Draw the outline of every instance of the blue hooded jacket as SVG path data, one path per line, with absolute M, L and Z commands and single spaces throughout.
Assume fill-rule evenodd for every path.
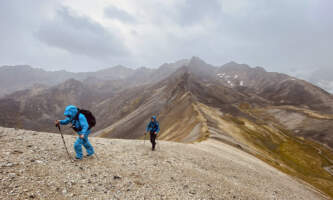
M 60 124 L 62 125 L 66 125 L 70 123 L 76 128 L 80 130 L 80 129 L 82 130 L 77 133 L 80 135 L 85 134 L 83 135 L 87 135 L 90 133 L 89 126 L 89 125 L 86 118 L 83 114 L 80 113 L 78 116 L 78 120 L 73 118 L 77 117 L 76 116 L 78 112 L 78 108 L 72 105 L 70 105 L 66 107 L 64 114 L 66 117 L 66 119 L 62 120 L 60 120 Z
M 146 132 L 154 132 L 159 133 L 160 130 L 159 123 L 156 119 L 156 116 L 152 116 L 152 119 L 154 119 L 154 122 L 150 121 L 147 126 L 146 128 Z

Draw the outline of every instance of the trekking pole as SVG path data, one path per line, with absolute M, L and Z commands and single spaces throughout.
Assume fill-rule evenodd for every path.
M 144 144 L 145 146 L 146 137 L 146 133 L 145 131 L 144 138 Z
M 160 146 L 158 142 L 158 139 L 159 135 L 157 135 L 156 138 L 156 144 L 159 150 L 160 150 Z
M 67 148 L 63 135 L 59 124 L 57 124 L 56 127 L 58 127 L 60 133 L 65 147 L 67 154 L 70 160 L 72 160 L 72 159 Z
M 97 158 L 98 161 L 99 159 L 99 158 L 96 153 L 97 152 L 94 153 L 96 158 Z

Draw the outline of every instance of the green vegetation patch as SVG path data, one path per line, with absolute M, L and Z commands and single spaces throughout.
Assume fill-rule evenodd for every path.
M 331 150 L 321 144 L 305 139 L 303 140 L 296 137 L 291 134 L 286 130 L 280 127 L 275 127 L 267 125 L 260 125 L 250 122 L 253 127 L 249 128 L 245 125 L 245 119 L 240 119 L 228 116 L 227 120 L 234 123 L 241 131 L 243 137 L 259 151 L 264 153 L 260 155 L 254 155 L 271 165 L 290 175 L 297 177 L 312 185 L 331 197 L 333 197 L 333 177 L 329 172 L 324 169 L 324 167 L 333 166 L 333 154 Z

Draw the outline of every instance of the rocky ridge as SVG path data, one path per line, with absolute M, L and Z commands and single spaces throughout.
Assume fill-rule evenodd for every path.
M 152 152 L 148 143 L 141 140 L 126 140 L 95 138 L 90 139 L 96 150 L 98 157 L 89 158 L 76 162 L 70 162 L 63 147 L 60 135 L 43 133 L 9 128 L 0 128 L 0 158 L 0 199 L 7 199 L 328 199 L 309 186 L 283 173 L 254 157 L 234 147 L 212 140 L 207 140 L 203 142 L 194 144 L 187 144 L 159 141 L 157 151 Z M 72 146 L 75 136 L 64 136 L 70 151 L 73 156 Z

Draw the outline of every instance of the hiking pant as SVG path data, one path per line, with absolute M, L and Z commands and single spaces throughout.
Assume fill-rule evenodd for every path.
M 77 139 L 75 143 L 74 142 L 74 147 L 76 154 L 76 158 L 81 159 L 82 159 L 83 155 L 82 150 L 82 144 L 85 148 L 87 153 L 87 155 L 91 156 L 90 155 L 94 154 L 94 150 L 88 139 L 88 135 L 86 134 L 85 134 L 83 139 L 82 140 L 79 136 Z
M 152 144 L 152 149 L 155 149 L 156 142 L 155 139 L 156 141 L 156 136 L 157 136 L 154 132 L 150 132 L 150 140 Z

